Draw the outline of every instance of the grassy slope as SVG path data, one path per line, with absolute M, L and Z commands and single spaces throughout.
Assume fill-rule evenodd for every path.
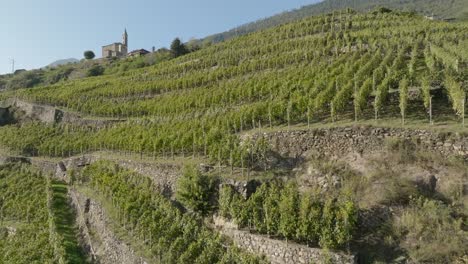
M 79 232 L 75 223 L 75 213 L 68 203 L 68 186 L 64 182 L 56 181 L 51 182 L 52 196 L 52 205 L 55 223 L 57 230 L 64 238 L 64 243 L 62 246 L 65 248 L 67 263 L 86 263 L 87 260 L 82 248 L 80 246 L 77 239 Z

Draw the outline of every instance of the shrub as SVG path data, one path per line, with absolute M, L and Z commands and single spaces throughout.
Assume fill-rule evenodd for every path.
M 177 184 L 177 190 L 176 195 L 177 199 L 181 202 L 188 208 L 203 215 L 204 216 L 211 212 L 213 208 L 213 197 L 216 191 L 216 182 L 214 178 L 203 174 L 193 166 L 188 166 L 190 167 L 186 167 L 183 176 L 179 180 Z
M 395 157 L 399 163 L 410 163 L 414 161 L 415 159 L 415 152 L 417 148 L 417 146 L 414 141 L 407 139 L 392 138 L 388 138 L 385 142 L 386 147 L 391 153 L 395 154 Z
M 104 67 L 103 67 L 99 65 L 95 65 L 88 69 L 87 73 L 87 77 L 99 76 L 103 74 L 105 70 Z
M 439 201 L 423 198 L 413 199 L 409 208 L 405 209 L 400 219 L 394 223 L 394 227 L 400 235 L 402 239 L 402 246 L 407 252 L 412 262 L 419 263 L 453 263 L 456 259 L 468 254 L 468 233 L 463 228 L 463 219 L 460 217 L 453 217 L 453 209 Z
M 42 70 L 34 70 L 32 71 L 28 71 L 22 72 L 16 75 L 10 80 L 6 86 L 7 89 L 11 89 L 30 88 L 40 84 L 44 78 L 43 74 L 44 75 Z

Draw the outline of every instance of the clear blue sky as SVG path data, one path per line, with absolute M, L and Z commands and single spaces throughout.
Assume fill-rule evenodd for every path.
M 239 25 L 272 15 L 280 12 L 316 2 L 319 0 L 229 0 L 181 0 L 177 1 L 157 0 L 136 0 L 130 1 L 114 0 L 0 0 L 0 73 L 11 72 L 10 59 L 14 58 L 16 62 L 16 68 L 24 68 L 29 69 L 42 67 L 58 59 L 73 58 L 81 59 L 84 50 L 93 50 L 97 56 L 101 55 L 100 46 L 114 42 L 120 42 L 123 29 L 127 28 L 129 36 L 129 49 L 133 49 L 169 46 L 171 41 L 176 37 L 180 37 L 185 41 L 193 37 L 199 38 L 227 30 Z

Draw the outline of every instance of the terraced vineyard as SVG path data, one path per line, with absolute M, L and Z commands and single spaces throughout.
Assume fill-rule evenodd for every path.
M 468 144 L 465 122 L 468 69 L 468 24 L 432 21 L 413 14 L 380 9 L 369 13 L 358 13 L 348 10 L 310 18 L 232 39 L 153 66 L 103 76 L 63 82 L 50 86 L 0 92 L 0 121 L 0 156 L 26 156 L 19 159 L 36 165 L 51 173 L 53 177 L 44 177 L 29 165 L 1 165 L 0 170 L 0 254 L 17 263 L 82 263 L 86 261 L 104 263 L 325 263 L 463 263 L 467 261 L 466 196 Z M 43 248 L 37 255 L 24 254 L 14 248 L 30 240 L 23 252 Z
M 74 216 L 65 199 L 63 202 L 63 193 L 57 193 L 59 185 L 50 183 L 47 177 L 43 175 L 37 170 L 25 165 L 0 165 L 0 190 L 2 194 L 0 222 L 0 254 L 2 258 L 0 263 L 87 263 L 86 257 L 78 245 L 77 238 L 77 231 L 73 228 Z
M 461 124 L 466 98 L 467 25 L 431 21 L 409 14 L 379 12 L 364 14 L 343 11 L 308 19 L 235 39 L 156 66 L 121 74 L 68 82 L 52 86 L 18 91 L 14 96 L 29 101 L 57 106 L 93 116 L 123 118 L 129 121 L 100 131 L 79 127 L 49 127 L 34 125 L 23 128 L 10 127 L 2 128 L 8 139 L 1 140 L 3 145 L 24 152 L 55 156 L 61 156 L 99 148 L 148 153 L 207 153 L 213 158 L 240 160 L 243 152 L 238 144 L 236 134 L 253 128 L 348 119 L 358 120 L 387 117 L 397 118 L 413 114 L 408 109 L 408 104 L 420 104 L 419 115 L 426 108 L 433 93 L 442 105 L 450 105 Z M 35 138 L 25 137 L 22 130 L 35 131 Z M 61 142 L 61 150 L 51 148 L 57 140 Z M 399 89 L 404 79 L 409 89 Z M 13 97 L 10 92 L 1 97 Z

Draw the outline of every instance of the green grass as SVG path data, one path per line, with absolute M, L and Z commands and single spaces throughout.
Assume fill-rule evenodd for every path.
M 62 246 L 65 248 L 67 263 L 87 263 L 88 261 L 86 256 L 78 241 L 79 231 L 77 226 L 75 223 L 75 213 L 69 203 L 68 192 L 68 187 L 65 182 L 57 181 L 51 181 L 52 197 L 52 207 L 55 224 L 57 228 L 57 232 L 64 238 L 64 243 Z

